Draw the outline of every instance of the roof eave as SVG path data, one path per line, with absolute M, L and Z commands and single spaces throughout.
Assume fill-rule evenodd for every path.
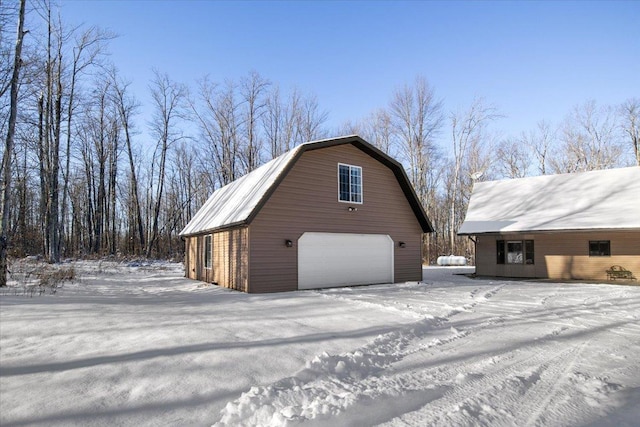
M 229 229 L 244 227 L 248 225 L 248 221 L 240 221 L 232 223 L 223 225 L 216 227 L 189 233 L 179 234 L 179 237 L 183 238 L 187 238 L 202 235 L 211 234 L 217 232 L 223 231 Z
M 583 228 L 550 229 L 536 229 L 514 230 L 496 230 L 472 232 L 458 232 L 457 236 L 474 236 L 485 235 L 504 234 L 502 235 L 511 234 L 532 234 L 537 233 L 541 234 L 562 233 L 591 232 L 619 232 L 640 231 L 640 226 L 638 227 L 625 227 L 617 228 L 613 227 Z

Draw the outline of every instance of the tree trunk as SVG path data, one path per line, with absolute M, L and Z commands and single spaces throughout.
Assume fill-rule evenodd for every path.
M 10 100 L 10 111 L 7 134 L 3 159 L 2 170 L 3 174 L 0 189 L 0 256 L 0 287 L 7 287 L 7 230 L 9 219 L 9 199 L 11 180 L 11 159 L 13 150 L 16 118 L 17 120 L 19 75 L 20 74 L 22 45 L 24 33 L 24 24 L 25 6 L 26 0 L 20 0 L 19 20 L 16 39 L 16 43 L 13 72 L 11 81 Z
M 113 121 L 113 135 L 111 135 L 111 139 L 112 139 L 109 150 L 110 161 L 109 174 L 109 208 L 110 230 L 110 254 L 115 255 L 117 251 L 116 243 L 117 239 L 116 216 L 116 195 L 118 156 L 119 149 L 118 145 L 119 137 L 116 120 Z
M 114 85 L 118 99 L 117 100 L 126 143 L 130 170 L 130 175 L 131 195 L 133 199 L 133 207 L 137 229 L 138 236 L 141 250 L 145 247 L 145 236 L 139 196 L 138 184 L 132 146 L 132 142 L 129 127 L 130 123 L 130 107 L 125 106 L 125 92 L 126 86 L 120 87 L 116 82 Z
M 56 78 L 56 97 L 54 107 L 54 126 L 53 145 L 50 153 L 51 165 L 49 204 L 50 207 L 49 212 L 50 217 L 49 226 L 49 241 L 50 243 L 48 257 L 49 262 L 57 264 L 60 260 L 60 241 L 59 218 L 59 160 L 62 118 L 62 59 L 61 46 L 59 46 L 58 59 L 58 68 Z

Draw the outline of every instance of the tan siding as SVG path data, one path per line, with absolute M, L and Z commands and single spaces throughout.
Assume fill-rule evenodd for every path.
M 213 233 L 213 251 L 212 255 L 213 271 L 213 282 L 217 283 L 221 286 L 243 291 L 247 292 L 248 268 L 248 229 L 244 227 Z
M 185 273 L 186 277 L 196 280 L 211 282 L 211 277 L 210 270 L 204 269 L 204 243 L 205 241 L 204 236 L 193 236 L 185 238 L 186 250 L 186 258 Z
M 196 279 L 196 261 L 197 257 L 196 250 L 197 246 L 196 242 L 197 238 L 195 237 L 186 237 L 185 240 L 185 277 L 192 279 Z
M 520 277 L 536 277 L 562 279 L 606 280 L 606 270 L 613 265 L 619 265 L 632 272 L 640 281 L 640 231 L 624 232 L 579 232 L 545 233 L 521 235 L 483 235 L 478 237 L 477 256 L 477 274 L 491 276 Z M 535 243 L 535 266 L 511 265 L 497 265 L 496 260 L 496 240 L 523 240 L 532 238 Z M 593 240 L 609 240 L 611 247 L 611 256 L 605 257 L 589 257 L 589 242 Z
M 304 232 L 330 232 L 388 234 L 394 241 L 394 270 L 396 282 L 421 279 L 421 228 L 395 177 L 390 169 L 352 145 L 342 145 L 304 152 L 300 158 L 250 225 L 250 292 L 271 292 L 297 289 L 297 241 Z M 338 202 L 338 162 L 363 167 L 363 204 Z M 291 239 L 295 245 L 291 248 L 285 247 L 285 239 Z M 348 206 L 357 207 L 357 212 L 348 212 Z M 399 241 L 407 243 L 405 248 L 398 248 Z
M 212 234 L 212 268 L 208 269 L 204 267 L 204 253 L 205 235 L 189 237 L 185 238 L 186 250 L 186 277 L 210 283 L 214 282 L 222 286 L 247 292 L 248 270 L 248 231 L 245 227 L 217 232 Z

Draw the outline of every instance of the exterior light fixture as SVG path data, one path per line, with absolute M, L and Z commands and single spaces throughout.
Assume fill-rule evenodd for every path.
M 348 207 L 348 211 L 350 212 L 354 212 L 358 210 L 357 209 L 356 207 L 350 207 L 352 206 Z
M 406 243 L 404 241 L 400 241 L 399 243 L 399 247 L 401 248 L 405 248 L 406 247 Z
M 285 246 L 288 247 L 293 247 L 293 243 L 292 240 L 288 239 L 286 239 L 285 242 Z

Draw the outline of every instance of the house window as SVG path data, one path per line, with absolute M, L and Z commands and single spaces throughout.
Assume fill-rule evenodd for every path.
M 502 240 L 496 240 L 497 258 L 497 264 L 534 264 L 534 240 L 528 240 L 508 241 Z
M 524 259 L 524 250 L 522 241 L 507 241 L 507 264 L 522 264 Z
M 505 252 L 505 241 L 503 240 L 498 240 L 497 243 L 497 264 L 505 264 L 505 257 L 506 259 Z
M 610 240 L 604 241 L 589 241 L 589 256 L 611 256 L 610 245 Z
M 362 203 L 363 198 L 362 193 L 362 167 L 343 164 L 338 164 L 339 192 L 339 201 L 343 202 L 358 203 Z
M 525 264 L 534 264 L 534 241 L 532 240 L 526 240 L 524 241 L 525 245 Z
M 211 269 L 212 265 L 212 237 L 211 235 L 207 235 L 206 237 L 205 235 L 204 248 L 204 265 L 206 269 Z

